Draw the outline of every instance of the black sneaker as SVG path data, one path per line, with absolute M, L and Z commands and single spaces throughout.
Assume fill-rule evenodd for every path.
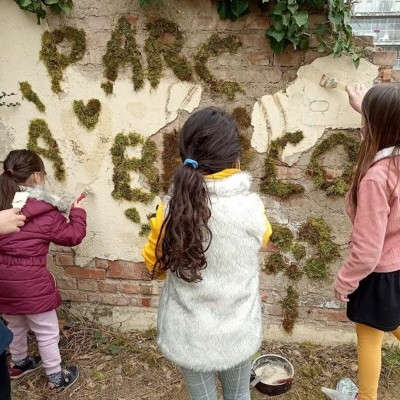
M 55 384 L 49 381 L 48 385 L 49 389 L 53 390 L 56 392 L 60 392 L 65 390 L 69 388 L 75 384 L 79 377 L 79 368 L 76 366 L 69 366 L 62 370 L 61 373 L 62 380 L 59 384 Z
M 42 366 L 42 361 L 40 357 L 33 357 L 27 356 L 24 360 L 23 364 L 18 366 L 11 362 L 9 365 L 9 370 L 10 378 L 14 380 L 22 377 L 36 370 Z

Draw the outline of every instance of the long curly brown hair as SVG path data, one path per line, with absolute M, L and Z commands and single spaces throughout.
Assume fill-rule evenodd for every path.
M 372 164 L 376 153 L 380 150 L 394 146 L 392 156 L 400 154 L 400 84 L 379 84 L 369 89 L 364 98 L 362 104 L 362 113 L 364 125 L 361 130 L 363 138 L 357 162 L 352 176 L 350 188 L 350 203 L 355 210 L 357 206 L 358 189 L 361 181 Z M 393 167 L 398 170 L 400 178 L 400 157 L 392 157 L 388 168 Z
M 156 261 L 153 273 L 154 278 L 164 271 L 169 270 L 185 281 L 190 282 L 198 282 L 202 280 L 201 271 L 207 267 L 207 261 L 205 253 L 209 248 L 212 238 L 212 233 L 208 225 L 211 215 L 210 200 L 204 176 L 218 172 L 228 168 L 232 168 L 239 158 L 240 152 L 240 144 L 237 124 L 232 117 L 220 110 L 212 107 L 208 107 L 192 114 L 184 124 L 179 135 L 179 142 L 180 156 L 183 162 L 187 159 L 195 160 L 198 164 L 197 169 L 189 164 L 184 164 L 175 172 L 171 189 L 171 196 L 156 247 Z

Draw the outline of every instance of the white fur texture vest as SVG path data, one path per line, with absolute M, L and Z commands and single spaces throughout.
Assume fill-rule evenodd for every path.
M 198 283 L 188 283 L 169 272 L 160 297 L 158 317 L 158 344 L 166 357 L 180 366 L 199 371 L 219 371 L 228 369 L 248 359 L 257 352 L 261 344 L 262 334 L 261 304 L 259 294 L 259 263 L 258 254 L 266 228 L 263 203 L 257 194 L 250 192 L 251 176 L 243 171 L 222 179 L 206 179 L 211 199 L 211 217 L 208 223 L 213 235 L 210 247 L 206 254 L 208 265 L 201 273 L 203 280 Z

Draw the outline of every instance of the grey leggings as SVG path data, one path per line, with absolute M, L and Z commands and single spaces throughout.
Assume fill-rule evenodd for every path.
M 249 389 L 251 369 L 251 361 L 249 360 L 225 371 L 213 372 L 200 372 L 182 368 L 183 373 L 187 389 L 191 400 L 217 400 L 216 374 L 217 374 L 222 385 L 223 395 L 224 400 L 250 400 L 250 389 Z

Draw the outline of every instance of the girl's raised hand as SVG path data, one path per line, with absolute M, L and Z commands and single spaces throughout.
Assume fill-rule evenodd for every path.
M 344 295 L 340 293 L 335 289 L 334 291 L 335 295 L 335 298 L 340 301 L 343 302 L 347 302 L 345 303 L 349 302 L 349 300 L 347 296 L 348 295 Z
M 347 85 L 346 90 L 348 94 L 349 99 L 349 103 L 354 110 L 360 113 L 361 113 L 361 107 L 362 101 L 364 97 L 368 90 L 362 83 L 359 83 L 354 86 L 355 87 Z
M 6 234 L 20 231 L 20 229 L 24 224 L 26 217 L 19 212 L 22 210 L 16 208 L 0 211 L 0 234 Z
M 82 208 L 82 209 L 84 208 L 82 203 L 85 199 L 85 197 L 79 196 L 74 202 L 72 206 L 74 208 Z

